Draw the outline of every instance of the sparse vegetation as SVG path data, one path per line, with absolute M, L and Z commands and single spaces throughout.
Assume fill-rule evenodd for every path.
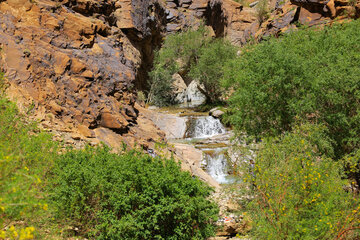
M 259 0 L 258 4 L 255 6 L 257 15 L 257 19 L 260 24 L 262 24 L 268 17 L 269 13 L 267 0 Z
M 356 193 L 344 190 L 344 186 L 352 186 L 344 177 L 344 169 L 340 162 L 334 161 L 326 155 L 332 152 L 331 141 L 327 135 L 326 126 L 306 124 L 294 128 L 293 132 L 285 134 L 277 138 L 264 139 L 262 146 L 256 157 L 255 164 L 251 167 L 244 165 L 246 175 L 243 180 L 248 183 L 248 188 L 254 197 L 246 206 L 255 225 L 252 234 L 258 239 L 330 239 L 334 238 L 339 239 L 355 239 L 359 237 L 360 201 Z

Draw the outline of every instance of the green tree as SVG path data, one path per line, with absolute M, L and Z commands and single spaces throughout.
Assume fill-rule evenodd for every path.
M 204 26 L 202 26 L 197 30 L 189 30 L 169 36 L 166 38 L 162 47 L 155 55 L 153 70 L 150 72 L 151 84 L 149 95 L 149 100 L 154 104 L 160 106 L 167 105 L 175 103 L 174 95 L 172 85 L 173 80 L 172 75 L 178 72 L 184 79 L 199 80 L 204 87 L 198 89 L 207 97 L 207 101 L 211 103 L 218 101 L 223 92 L 220 84 L 220 80 L 223 75 L 223 66 L 225 62 L 236 57 L 236 49 L 228 42 L 222 39 L 212 39 Z
M 193 64 L 190 70 L 189 76 L 193 79 L 197 79 L 203 84 L 204 88 L 202 92 L 206 95 L 208 102 L 213 103 L 219 100 L 223 93 L 223 89 L 220 84 L 220 79 L 222 79 L 224 73 L 223 70 L 223 66 L 225 62 L 235 58 L 236 56 L 236 51 L 235 47 L 228 42 L 221 39 L 217 39 L 206 44 L 201 48 L 198 56 L 197 57 L 197 62 Z
M 155 55 L 153 69 L 150 73 L 150 84 L 151 84 L 148 98 L 150 102 L 158 106 L 163 106 L 175 103 L 172 85 L 172 75 L 180 71 L 184 77 L 189 71 L 191 66 L 195 63 L 200 50 L 203 45 L 211 39 L 208 34 L 205 28 L 202 26 L 197 30 L 189 29 L 189 30 L 171 35 L 166 38 L 161 49 L 158 50 Z
M 349 153 L 360 146 L 360 140 L 359 136 L 360 128 L 360 35 L 358 30 L 360 26 L 360 21 L 355 21 L 346 24 L 327 27 L 321 31 L 308 29 L 290 33 L 278 39 L 273 38 L 266 42 L 246 48 L 240 57 L 228 63 L 226 69 L 224 79 L 224 85 L 234 91 L 229 102 L 231 110 L 230 121 L 238 131 L 243 131 L 252 136 L 270 135 L 275 136 L 291 129 L 298 118 L 316 123 L 322 123 L 329 129 L 329 133 L 334 142 L 335 151 L 339 159 L 344 153 Z

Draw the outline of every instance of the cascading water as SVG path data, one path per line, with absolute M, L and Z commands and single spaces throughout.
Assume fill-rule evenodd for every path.
M 215 118 L 211 116 L 207 116 L 205 117 L 198 117 L 190 118 L 188 122 L 188 126 L 187 130 L 185 134 L 185 138 L 208 138 L 217 135 L 225 133 L 226 131 L 225 127 L 221 124 L 220 120 Z
M 202 162 L 202 166 L 217 182 L 222 184 L 225 183 L 229 183 L 233 182 L 229 178 L 229 173 L 228 161 L 225 152 L 226 152 L 226 148 L 217 148 L 215 149 L 202 149 L 204 152 L 204 158 Z
M 230 167 L 228 163 L 227 154 L 227 147 L 221 147 L 217 146 L 216 140 L 209 141 L 211 139 L 217 139 L 218 136 L 227 133 L 225 128 L 220 121 L 220 120 L 211 116 L 198 116 L 189 118 L 187 124 L 187 129 L 185 135 L 185 139 L 197 139 L 203 144 L 207 145 L 206 143 L 212 142 L 214 147 L 209 147 L 202 148 L 201 145 L 197 147 L 204 152 L 203 153 L 202 168 L 219 183 L 230 183 L 234 181 L 229 174 Z

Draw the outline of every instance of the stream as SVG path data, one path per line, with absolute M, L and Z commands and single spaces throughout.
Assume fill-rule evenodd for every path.
M 230 141 L 233 135 L 232 131 L 224 126 L 219 119 L 209 115 L 209 113 L 197 112 L 189 106 L 184 107 L 158 108 L 151 109 L 148 114 L 151 119 L 160 129 L 164 131 L 170 148 L 174 149 L 175 156 L 181 160 L 181 166 L 183 170 L 190 171 L 193 175 L 206 182 L 215 189 L 212 197 L 217 203 L 220 210 L 219 215 L 219 219 L 216 224 L 220 227 L 215 237 L 208 240 L 212 240 L 235 239 L 240 239 L 234 236 L 238 233 L 249 227 L 242 221 L 243 217 L 239 212 L 239 206 L 236 201 L 244 197 L 236 192 L 228 191 L 242 182 L 238 178 L 234 173 L 234 167 L 239 157 L 233 147 Z M 247 156 L 241 156 L 241 159 L 247 160 Z M 249 239 L 245 237 L 241 239 Z
M 233 179 L 231 175 L 230 159 L 227 152 L 229 143 L 229 139 L 231 132 L 227 130 L 219 120 L 211 116 L 201 116 L 195 117 L 191 116 L 187 118 L 187 128 L 185 133 L 184 140 L 193 143 L 197 148 L 203 152 L 203 157 L 200 163 L 202 168 L 215 180 L 220 184 L 232 183 Z
M 202 152 L 202 157 L 198 159 L 200 167 L 208 174 L 219 184 L 235 183 L 236 178 L 233 174 L 231 157 L 229 153 L 230 139 L 232 135 L 232 131 L 226 128 L 219 119 L 211 116 L 207 113 L 201 113 L 193 111 L 192 108 L 176 108 L 174 109 L 159 109 L 160 119 L 163 118 L 163 122 L 158 120 L 157 125 L 167 133 L 168 142 L 174 144 L 181 144 L 185 149 L 187 145 L 190 150 L 193 146 L 194 147 Z

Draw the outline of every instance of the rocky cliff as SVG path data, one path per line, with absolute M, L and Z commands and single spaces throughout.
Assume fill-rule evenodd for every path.
M 122 141 L 132 146 L 137 143 L 146 148 L 152 148 L 155 141 L 162 141 L 165 134 L 156 127 L 136 101 L 138 91 L 147 89 L 147 73 L 151 67 L 154 50 L 160 47 L 163 39 L 166 35 L 197 25 L 202 21 L 213 28 L 215 36 L 228 38 L 233 44 L 243 45 L 250 39 L 260 39 L 267 35 L 281 33 L 290 28 L 296 28 L 296 23 L 312 25 L 329 22 L 342 16 L 359 17 L 359 2 L 351 0 L 312 1 L 298 0 L 269 2 L 272 12 L 268 20 L 259 23 L 257 8 L 229 0 L 50 0 L 0 0 L 0 25 L 1 69 L 6 75 L 9 84 L 8 95 L 35 116 L 44 128 L 54 131 L 70 143 L 82 139 L 94 144 L 103 141 L 115 147 L 120 147 Z

